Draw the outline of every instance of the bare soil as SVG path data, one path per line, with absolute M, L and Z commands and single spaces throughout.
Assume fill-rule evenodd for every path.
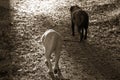
M 0 31 L 1 29 L 0 35 L 1 39 L 0 40 L 0 80 L 51 80 L 51 79 L 47 73 L 47 68 L 44 62 L 45 62 L 45 58 L 42 45 L 39 42 L 41 35 L 48 29 L 53 29 L 57 31 L 61 34 L 62 34 L 64 40 L 63 48 L 61 52 L 61 54 L 60 63 L 59 63 L 61 71 L 63 75 L 66 79 L 75 80 L 120 80 L 120 0 L 10 0 L 9 4 L 10 4 L 8 8 L 1 6 L 0 7 Z M 75 5 L 76 4 L 78 5 L 89 14 L 90 18 L 89 30 L 88 37 L 86 41 L 79 42 L 79 36 L 76 30 L 76 35 L 74 38 L 71 34 L 70 12 L 69 11 L 71 5 Z

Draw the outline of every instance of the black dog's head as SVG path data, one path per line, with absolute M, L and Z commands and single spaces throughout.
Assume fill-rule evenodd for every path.
M 74 12 L 75 10 L 82 9 L 77 5 L 72 6 L 70 8 L 70 12 Z

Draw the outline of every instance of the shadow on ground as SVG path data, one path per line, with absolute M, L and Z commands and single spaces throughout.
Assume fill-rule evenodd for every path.
M 71 65 L 74 65 L 76 67 L 77 71 L 80 70 L 78 71 L 82 70 L 82 73 L 87 73 L 85 74 L 82 74 L 78 76 L 84 75 L 82 76 L 82 80 L 92 80 L 92 78 L 91 76 L 94 76 L 96 80 L 97 79 L 101 79 L 99 78 L 102 76 L 104 78 L 100 78 L 102 79 L 109 80 L 119 80 L 120 78 L 120 71 L 119 66 L 120 68 L 120 63 L 119 61 L 115 59 L 110 55 L 114 54 L 109 51 L 100 47 L 98 47 L 94 45 L 93 45 L 89 42 L 88 41 L 84 41 L 80 43 L 77 41 L 70 41 L 67 43 L 66 42 L 67 46 L 69 44 L 69 46 L 66 47 L 67 50 L 72 59 L 72 62 L 75 63 Z M 76 66 L 79 64 L 82 64 L 83 65 L 83 69 L 79 69 L 81 68 Z M 76 47 L 76 49 L 74 45 L 76 44 L 80 46 L 78 47 Z M 92 64 L 92 68 L 91 69 L 91 65 L 89 65 L 89 63 Z M 87 78 L 86 77 L 85 79 L 86 74 L 88 75 L 89 75 Z M 69 43 L 69 42 L 71 42 L 71 44 Z M 76 72 L 75 72 L 76 74 L 78 73 Z M 91 77 L 91 78 L 88 77 L 90 76 Z
M 15 54 L 13 52 L 15 49 L 15 44 L 14 39 L 15 41 L 15 36 L 14 32 L 15 34 L 14 28 L 12 23 L 12 19 L 10 5 L 10 0 L 5 0 L 3 1 L 4 0 L 0 1 L 0 80 L 13 80 L 13 77 L 16 73 L 18 66 L 16 65 L 15 64 L 13 60 L 15 56 L 15 58 L 19 57 L 15 55 L 17 54 Z

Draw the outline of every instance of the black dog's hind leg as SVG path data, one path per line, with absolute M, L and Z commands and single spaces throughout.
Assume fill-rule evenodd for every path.
M 83 37 L 83 28 L 79 28 L 78 26 L 78 32 L 80 35 L 80 43 L 82 41 Z
M 85 29 L 85 35 L 84 39 L 87 39 L 87 29 Z
M 87 14 L 85 23 L 84 27 L 85 31 L 85 35 L 84 39 L 87 39 L 88 28 L 89 24 L 89 16 Z
M 82 29 L 84 28 L 80 29 L 80 41 L 82 41 L 83 37 L 84 30 Z

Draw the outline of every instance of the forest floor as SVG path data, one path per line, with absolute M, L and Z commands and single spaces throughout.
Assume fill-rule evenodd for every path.
M 45 62 L 45 58 L 43 50 L 43 47 L 39 42 L 41 35 L 48 29 L 53 29 L 59 32 L 62 36 L 65 41 L 64 42 L 59 63 L 61 71 L 63 75 L 66 79 L 75 80 L 120 80 L 120 0 L 10 0 L 10 9 L 5 8 L 1 6 L 0 7 L 0 13 L 1 11 L 0 18 L 0 28 L 3 33 L 0 32 L 0 36 L 4 36 L 4 37 L 0 39 L 0 80 L 51 80 L 47 73 L 47 68 L 44 62 Z M 70 6 L 74 5 L 76 4 L 78 5 L 89 14 L 90 20 L 88 36 L 87 40 L 80 43 L 79 40 L 79 36 L 76 30 L 76 35 L 74 38 L 71 34 L 70 11 L 69 13 Z M 7 26 L 7 28 L 4 27 Z

